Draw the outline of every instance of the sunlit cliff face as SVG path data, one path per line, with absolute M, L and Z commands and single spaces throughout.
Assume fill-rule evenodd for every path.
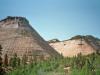
M 77 54 L 82 53 L 82 55 L 87 55 L 97 51 L 98 50 L 100 50 L 100 43 L 99 45 L 100 40 L 98 41 L 95 40 L 95 38 L 91 38 L 89 35 L 89 38 L 88 38 L 84 36 L 85 38 L 86 39 L 82 39 L 82 40 L 78 38 L 79 39 L 72 39 L 64 41 L 54 42 L 49 43 L 54 49 L 65 57 L 68 57 L 66 56 L 70 57 L 77 56 Z
M 49 45 L 35 30 L 36 29 L 33 29 L 26 18 L 22 17 L 10 17 L 12 16 L 8 17 L 0 21 L 0 43 L 3 48 L 3 52 L 2 50 L 3 55 L 7 54 L 9 56 L 7 57 L 12 57 L 15 53 L 19 56 L 18 57 L 22 58 L 24 56 L 22 55 L 26 55 L 30 58 L 32 57 L 35 52 L 36 54 L 34 55 L 38 55 L 47 56 L 45 57 L 60 55 L 50 46 Z

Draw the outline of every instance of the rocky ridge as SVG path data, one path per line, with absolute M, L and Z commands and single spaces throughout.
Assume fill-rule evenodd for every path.
M 76 35 L 78 36 L 75 36 L 70 39 L 58 42 L 51 42 L 49 43 L 54 49 L 65 57 L 68 57 L 66 56 L 70 57 L 77 56 L 77 54 L 82 53 L 83 55 L 87 55 L 92 53 L 95 52 L 99 52 L 100 54 L 100 39 L 97 38 L 93 36 L 89 35 L 84 36 L 80 35 Z

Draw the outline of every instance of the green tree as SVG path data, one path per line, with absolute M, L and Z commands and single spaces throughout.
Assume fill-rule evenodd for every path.
M 25 53 L 22 58 L 22 64 L 25 66 L 27 63 L 28 58 Z
M 5 54 L 4 59 L 4 66 L 8 66 L 8 56 L 9 55 Z
M 0 44 L 0 75 L 4 75 L 5 73 L 4 69 L 2 67 L 2 63 L 3 65 L 2 60 L 2 46 Z
M 20 58 L 18 56 L 17 61 L 17 65 L 20 66 Z
M 0 44 L 0 68 L 2 65 L 2 56 L 1 58 L 2 54 L 2 46 Z
M 14 67 L 13 68 L 17 67 L 18 62 L 17 59 L 17 54 L 15 52 L 14 56 L 10 59 L 10 66 Z
M 85 60 L 84 55 L 83 57 L 81 53 L 80 52 L 77 56 L 77 58 L 75 60 L 75 64 L 78 69 L 82 69 L 82 67 L 83 67 L 85 63 Z

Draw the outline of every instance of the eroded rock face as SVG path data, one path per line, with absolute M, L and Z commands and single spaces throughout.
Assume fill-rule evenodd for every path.
M 80 39 L 79 36 L 77 37 L 73 37 L 72 39 L 59 42 L 51 43 L 49 43 L 54 49 L 65 57 L 70 57 L 77 56 L 77 54 L 82 53 L 82 55 L 86 55 L 90 54 L 99 50 L 100 52 L 100 43 L 99 45 L 100 40 L 99 39 L 97 43 L 97 40 L 94 38 L 91 39 L 90 37 L 92 36 L 83 36 L 83 39 Z
M 31 27 L 27 19 L 23 17 L 12 17 L 10 16 L 0 21 L 0 44 L 2 45 L 3 49 L 2 54 L 3 52 L 3 55 L 7 54 L 9 56 L 7 57 L 12 57 L 14 54 L 15 53 L 19 56 L 17 57 L 21 57 L 20 58 L 25 54 L 29 57 L 33 55 L 34 53 L 34 52 L 38 51 L 38 52 L 37 56 L 38 55 L 40 54 L 46 56 L 44 57 L 56 56 L 60 55 L 50 46 L 49 45 L 35 30 Z

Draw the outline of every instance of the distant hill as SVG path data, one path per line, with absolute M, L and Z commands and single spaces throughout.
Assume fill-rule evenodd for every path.
M 55 50 L 61 54 L 66 57 L 69 56 L 70 57 L 75 56 L 79 53 L 83 53 L 81 54 L 86 55 L 93 53 L 93 52 L 97 52 L 100 53 L 100 39 L 95 37 L 91 35 L 81 36 L 83 35 L 79 35 L 75 36 L 70 39 L 58 42 L 50 42 L 49 44 L 55 49 L 57 49 Z

